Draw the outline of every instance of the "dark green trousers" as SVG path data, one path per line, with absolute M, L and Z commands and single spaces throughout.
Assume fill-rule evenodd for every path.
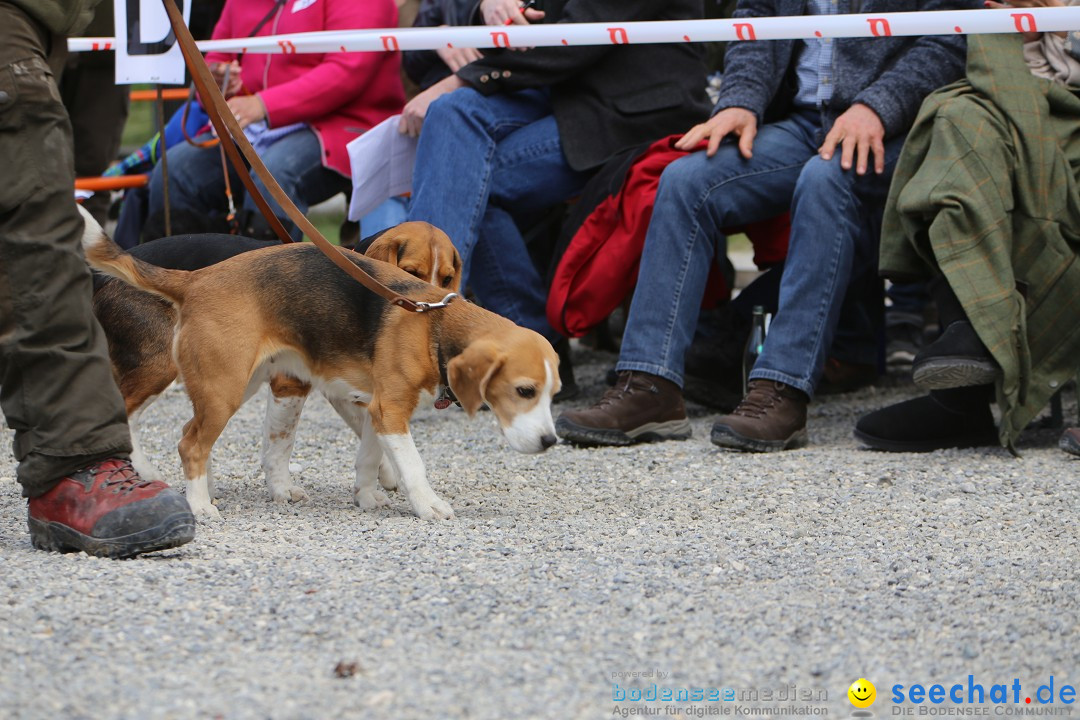
M 131 448 L 123 402 L 111 372 L 105 337 L 91 310 L 92 280 L 80 247 L 84 224 L 73 200 L 74 169 L 71 127 L 51 70 L 66 51 L 62 38 L 53 38 L 20 10 L 0 0 L 0 157 L 2 161 L 0 189 L 0 408 L 15 434 L 14 455 L 19 462 L 17 475 L 25 496 L 36 496 L 50 489 L 59 478 L 98 459 L 129 453 Z

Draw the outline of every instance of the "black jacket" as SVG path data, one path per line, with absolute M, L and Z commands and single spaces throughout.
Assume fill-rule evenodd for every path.
M 478 9 L 480 0 L 422 0 L 412 27 L 465 26 L 479 23 Z M 450 75 L 450 70 L 434 50 L 403 51 L 402 56 L 403 68 L 407 76 L 423 90 Z
M 568 162 L 576 171 L 599 167 L 619 151 L 670 134 L 683 132 L 708 117 L 710 106 L 705 91 L 704 50 L 698 43 L 533 48 L 527 51 L 497 50 L 459 70 L 457 76 L 484 95 L 530 88 L 550 87 L 553 109 Z M 596 22 L 697 19 L 703 17 L 703 0 L 542 0 L 536 7 L 546 12 L 545 22 Z

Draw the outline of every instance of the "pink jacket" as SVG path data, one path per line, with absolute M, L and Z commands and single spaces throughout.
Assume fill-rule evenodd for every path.
M 363 132 L 402 109 L 405 99 L 401 81 L 399 52 L 383 52 L 308 54 L 252 54 L 241 56 L 213 51 L 206 56 L 207 63 L 226 62 L 240 58 L 244 92 L 258 94 L 265 106 L 269 127 L 281 127 L 299 122 L 309 123 L 322 144 L 324 166 L 349 177 L 351 171 L 345 144 Z M 398 15 L 395 0 L 287 0 L 258 32 L 258 36 L 311 31 L 397 27 Z M 245 38 L 274 6 L 276 0 L 227 0 L 212 39 Z

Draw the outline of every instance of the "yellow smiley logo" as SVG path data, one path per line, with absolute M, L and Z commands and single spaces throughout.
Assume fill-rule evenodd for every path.
M 853 706 L 860 708 L 866 708 L 873 704 L 876 698 L 876 689 L 874 685 L 864 678 L 860 678 L 849 687 L 848 694 L 849 699 Z

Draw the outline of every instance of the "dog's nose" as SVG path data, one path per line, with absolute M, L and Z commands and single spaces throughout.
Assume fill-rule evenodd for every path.
M 544 435 L 541 439 L 541 444 L 543 449 L 545 450 L 554 445 L 559 441 L 555 435 Z

